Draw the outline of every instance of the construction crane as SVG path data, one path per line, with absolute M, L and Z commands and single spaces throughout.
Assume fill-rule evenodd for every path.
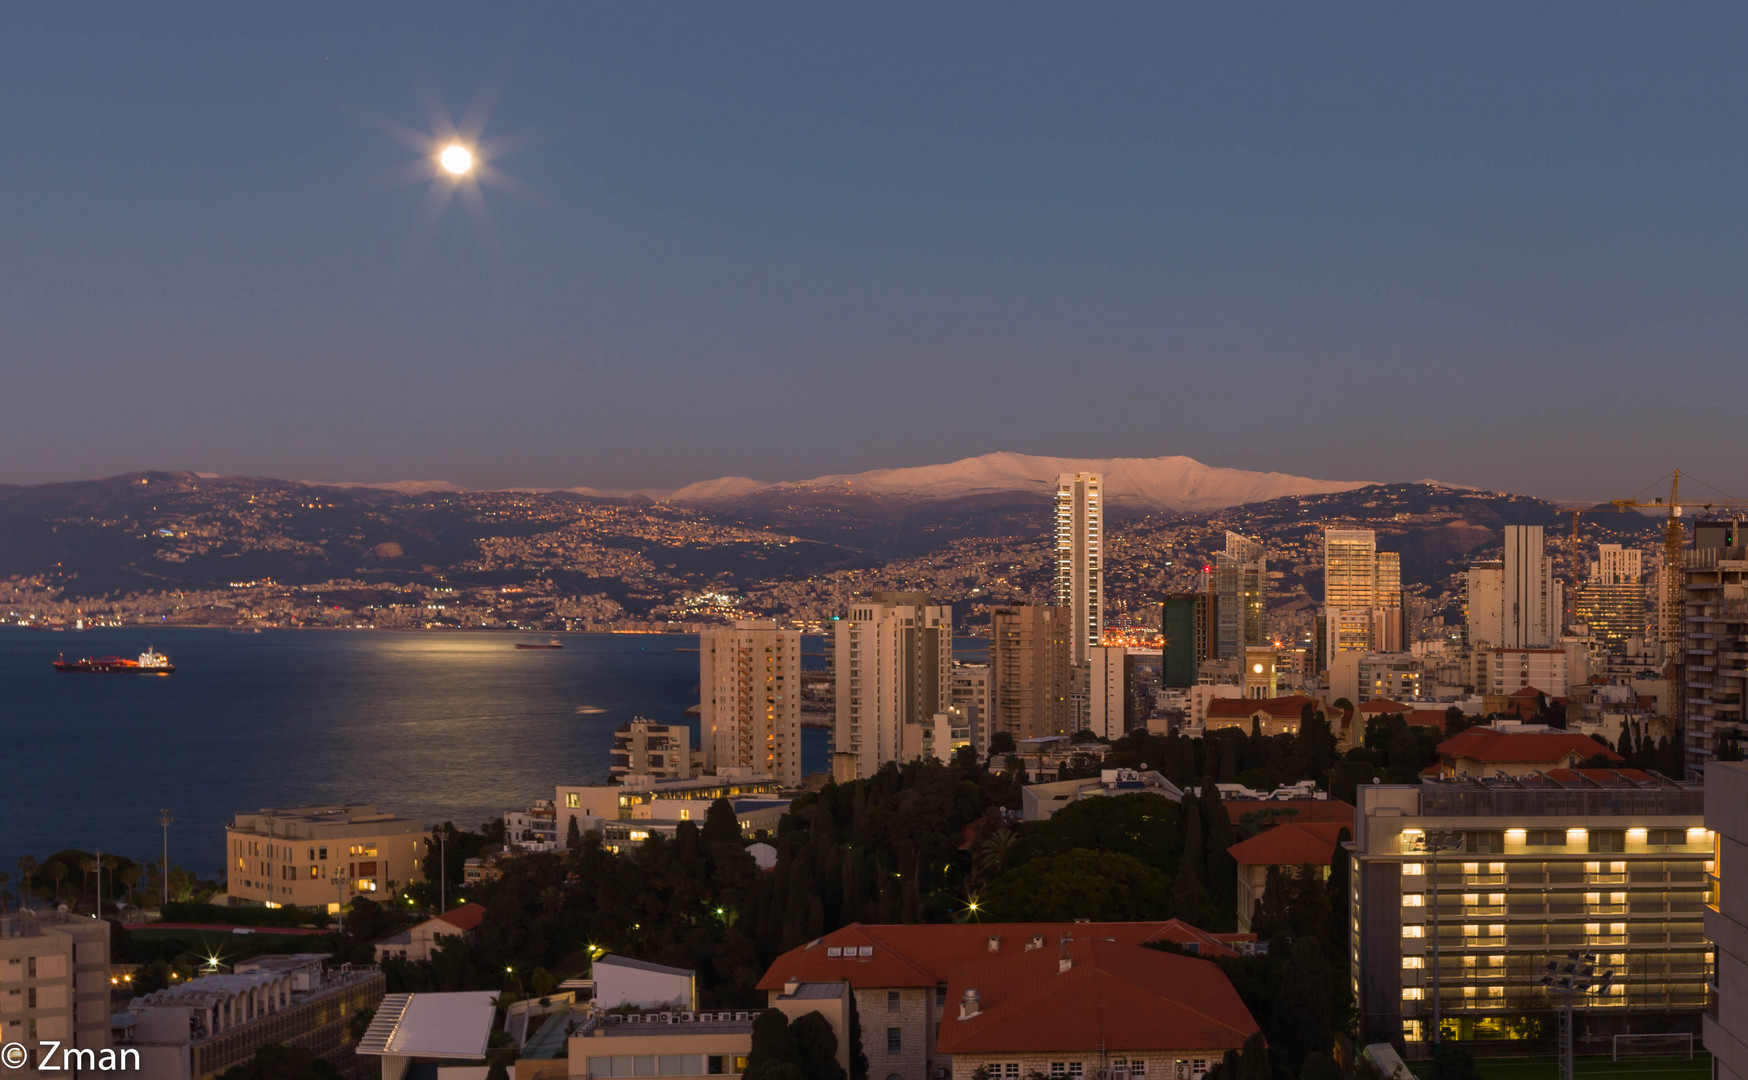
M 1672 474 L 1670 494 L 1666 503 L 1660 496 L 1648 502 L 1637 499 L 1610 500 L 1616 510 L 1667 508 L 1664 556 L 1660 576 L 1658 638 L 1666 647 L 1666 663 L 1681 664 L 1681 625 L 1685 588 L 1683 561 L 1684 542 L 1683 507 L 1679 487 L 1682 472 L 1677 468 Z M 1692 500 L 1690 504 L 1706 511 L 1717 509 L 1748 509 L 1748 500 L 1726 499 Z M 1573 516 L 1575 541 L 1577 533 L 1577 511 Z

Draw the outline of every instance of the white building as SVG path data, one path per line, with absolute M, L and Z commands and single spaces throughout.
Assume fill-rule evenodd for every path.
M 1102 474 L 1093 473 L 1065 473 L 1058 476 L 1055 510 L 1056 604 L 1070 609 L 1070 664 L 1086 664 L 1090 649 L 1101 644 L 1103 623 L 1102 531 L 1103 527 Z
M 1512 648 L 1536 648 L 1548 646 L 1557 640 L 1563 628 L 1563 593 L 1561 583 L 1552 576 L 1552 559 L 1544 554 L 1544 527 L 1537 525 L 1515 525 L 1505 527 L 1502 566 L 1502 637 L 1491 643 Z
M 616 782 L 625 782 L 627 777 L 645 777 L 657 780 L 685 779 L 693 775 L 690 727 L 683 724 L 661 724 L 638 716 L 615 729 L 610 755 L 609 776 Z
M 524 810 L 508 810 L 504 812 L 505 836 L 507 842 L 526 851 L 545 852 L 557 851 L 559 844 L 554 803 L 549 800 L 536 800 L 532 806 Z
M 696 976 L 693 971 L 608 953 L 593 960 L 594 1006 L 599 1010 L 609 1010 L 626 1006 L 653 1010 L 660 1009 L 697 1010 Z
M 836 672 L 836 750 L 856 755 L 858 776 L 871 777 L 884 763 L 906 760 L 908 748 L 920 746 L 922 733 L 909 730 L 949 711 L 952 698 L 952 612 L 949 606 L 931 604 L 925 593 L 881 592 L 869 600 L 852 603 L 847 616 L 834 624 L 834 653 Z
M 1491 695 L 1509 695 L 1527 687 L 1532 687 L 1551 697 L 1566 697 L 1570 695 L 1569 654 L 1564 648 L 1496 648 L 1477 651 L 1480 692 Z
M 961 715 L 969 732 L 970 742 L 979 758 L 987 756 L 989 732 L 988 718 L 990 705 L 990 666 L 986 663 L 956 663 L 952 666 L 950 707 Z
M 743 768 L 777 779 L 789 786 L 799 786 L 802 778 L 800 672 L 801 636 L 799 630 L 782 630 L 773 620 L 741 620 L 728 627 L 711 627 L 700 634 L 700 740 L 706 752 L 706 770 L 714 772 L 730 768 Z
M 24 911 L 0 916 L 0 1043 L 17 1043 L 32 1048 L 32 1062 L 39 1060 L 34 1047 L 52 1040 L 71 1047 L 102 1051 L 110 1046 L 108 1018 L 109 976 L 109 922 L 73 916 L 63 911 Z M 36 1077 L 35 1069 L 12 1069 L 9 1062 L 7 1076 Z
M 1130 682 L 1130 649 L 1120 646 L 1096 646 L 1089 650 L 1088 685 L 1088 728 L 1101 737 L 1113 740 L 1121 738 L 1125 731 L 1126 704 Z

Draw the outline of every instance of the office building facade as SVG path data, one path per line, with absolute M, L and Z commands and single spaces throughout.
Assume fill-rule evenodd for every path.
M 1522 776 L 1431 779 L 1420 785 L 1363 785 L 1359 788 L 1350 861 L 1350 967 L 1362 1042 L 1428 1043 L 1435 991 L 1447 1041 L 1535 1038 L 1527 1019 L 1560 1006 L 1536 981 L 1545 963 L 1574 950 L 1595 952 L 1616 977 L 1608 993 L 1587 1002 L 1577 1021 L 1580 1039 L 1625 1032 L 1698 1031 L 1711 966 L 1702 918 L 1708 869 L 1713 857 L 1699 786 L 1625 769 L 1554 769 Z M 1429 839 L 1446 847 L 1435 859 L 1428 849 Z
M 952 611 L 949 606 L 932 604 L 926 594 L 885 592 L 852 604 L 846 617 L 833 623 L 835 671 L 836 750 L 856 754 L 859 776 L 871 776 L 885 763 L 907 759 L 907 748 L 919 745 L 920 733 L 911 729 L 933 724 L 935 715 L 948 713 L 952 696 Z
M 1102 475 L 1094 473 L 1064 474 L 1058 476 L 1055 505 L 1056 605 L 1069 609 L 1072 628 L 1070 663 L 1085 664 L 1091 649 L 1102 642 L 1104 593 L 1102 567 L 1103 512 Z
M 1267 622 L 1266 599 L 1268 581 L 1265 554 L 1259 541 L 1227 531 L 1224 550 L 1215 555 L 1212 571 L 1214 658 L 1225 660 L 1242 660 L 1246 649 L 1267 644 Z
M 1162 607 L 1162 684 L 1167 687 L 1182 688 L 1195 685 L 1198 680 L 1200 662 L 1213 658 L 1213 596 L 1207 589 L 1195 592 L 1172 594 L 1166 597 Z
M 1325 597 L 1323 611 L 1322 647 L 1325 667 L 1332 663 L 1334 655 L 1343 652 L 1395 652 L 1407 648 L 1399 553 L 1378 551 L 1375 531 L 1367 529 L 1325 529 L 1324 540 Z
M 700 737 L 707 771 L 745 769 L 796 787 L 802 780 L 801 754 L 800 631 L 780 629 L 773 620 L 739 620 L 730 626 L 709 628 L 700 634 Z

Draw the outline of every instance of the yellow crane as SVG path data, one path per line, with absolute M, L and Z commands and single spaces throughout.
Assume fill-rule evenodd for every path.
M 1647 501 L 1628 499 L 1610 500 L 1616 510 L 1667 508 L 1664 555 L 1660 579 L 1658 614 L 1658 638 L 1666 647 L 1666 663 L 1681 664 L 1681 623 L 1685 589 L 1683 508 L 1679 487 L 1682 470 L 1672 472 L 1670 493 L 1667 503 L 1660 497 Z M 1705 511 L 1717 509 L 1748 509 L 1748 500 L 1724 499 L 1693 499 L 1689 504 Z M 1574 540 L 1577 534 L 1578 511 L 1573 514 Z

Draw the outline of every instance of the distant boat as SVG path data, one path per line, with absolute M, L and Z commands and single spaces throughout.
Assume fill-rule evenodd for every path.
M 74 661 L 66 661 L 63 656 L 52 665 L 60 672 L 101 673 L 125 673 L 166 675 L 173 674 L 175 670 L 168 657 L 149 647 L 137 660 L 129 660 L 115 656 L 89 657 Z
M 543 644 L 519 642 L 515 644 L 515 648 L 521 650 L 541 650 L 560 649 L 564 647 L 559 638 L 553 637 Z
M 575 715 L 594 715 L 603 714 L 608 711 L 606 708 L 597 706 L 579 705 L 574 708 Z

